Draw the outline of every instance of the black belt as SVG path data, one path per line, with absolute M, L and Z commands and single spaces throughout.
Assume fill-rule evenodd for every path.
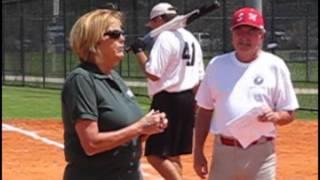
M 243 148 L 242 147 L 239 141 L 233 138 L 231 138 L 220 136 L 221 143 L 228 146 L 234 146 L 239 147 Z M 265 143 L 266 142 L 271 141 L 275 138 L 271 137 L 261 137 L 264 138 L 264 141 L 263 141 L 259 139 L 251 143 L 249 146 L 257 144 Z

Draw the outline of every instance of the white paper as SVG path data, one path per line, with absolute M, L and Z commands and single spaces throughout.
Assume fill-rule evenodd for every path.
M 271 122 L 261 122 L 258 120 L 258 116 L 262 114 L 265 107 L 261 106 L 262 107 L 257 107 L 253 108 L 247 112 L 235 118 L 229 122 L 227 124 L 227 128 L 234 138 L 235 138 L 239 141 L 243 148 L 245 148 L 249 145 L 254 141 L 260 138 L 261 136 L 266 135 L 272 131 L 275 130 L 275 125 Z
M 149 36 L 153 38 L 157 36 L 162 32 L 168 30 L 173 30 L 181 28 L 186 26 L 186 22 L 188 18 L 192 15 L 196 13 L 199 13 L 199 10 L 197 9 L 185 15 L 178 15 L 174 18 L 168 22 L 162 25 L 155 29 L 154 29 L 146 35 L 144 37 L 145 39 L 148 35 Z

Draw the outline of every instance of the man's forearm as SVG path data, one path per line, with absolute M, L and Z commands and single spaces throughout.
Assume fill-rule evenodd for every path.
M 147 63 L 148 59 L 145 53 L 143 52 L 138 52 L 140 53 L 136 53 L 136 56 L 138 60 L 139 65 L 141 69 L 147 77 L 148 78 L 152 80 L 153 81 L 159 80 L 159 77 L 155 76 L 151 74 L 146 71 L 145 64 Z
M 139 65 L 141 69 L 141 70 L 145 72 L 145 64 L 147 61 L 147 57 L 145 53 L 144 52 L 140 52 L 136 54 L 136 56 L 138 60 Z
M 202 108 L 198 108 L 196 115 L 195 128 L 195 151 L 202 151 L 206 138 L 208 134 L 211 121 L 211 117 L 213 112 L 212 110 L 207 110 Z
M 277 125 L 285 125 L 290 123 L 294 120 L 295 116 L 294 118 L 294 112 L 292 111 L 280 111 L 275 113 L 278 113 L 279 117 L 279 118 L 276 122 Z

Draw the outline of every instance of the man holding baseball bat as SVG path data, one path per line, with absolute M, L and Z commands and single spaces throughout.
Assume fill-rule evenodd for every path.
M 180 155 L 192 153 L 193 130 L 194 120 L 194 94 L 204 74 L 203 56 L 200 44 L 192 34 L 178 24 L 174 24 L 171 28 L 163 31 L 156 36 L 154 43 L 149 53 L 149 58 L 144 51 L 147 45 L 143 41 L 138 39 L 131 47 L 132 51 L 135 53 L 141 68 L 147 77 L 148 92 L 152 99 L 151 109 L 159 110 L 166 113 L 168 120 L 168 126 L 162 135 L 153 135 L 149 137 L 146 143 L 145 154 L 149 163 L 167 180 L 182 180 L 182 164 L 180 159 Z M 147 24 L 151 29 L 156 29 L 167 23 L 174 23 L 173 19 L 178 15 L 175 7 L 168 3 L 159 3 L 151 9 L 149 21 Z

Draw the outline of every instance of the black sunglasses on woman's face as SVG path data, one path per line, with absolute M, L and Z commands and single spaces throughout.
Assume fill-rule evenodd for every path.
M 112 31 L 108 31 L 104 33 L 104 36 L 108 36 L 113 39 L 119 39 L 121 35 L 124 35 L 124 31 L 120 30 L 110 30 Z

